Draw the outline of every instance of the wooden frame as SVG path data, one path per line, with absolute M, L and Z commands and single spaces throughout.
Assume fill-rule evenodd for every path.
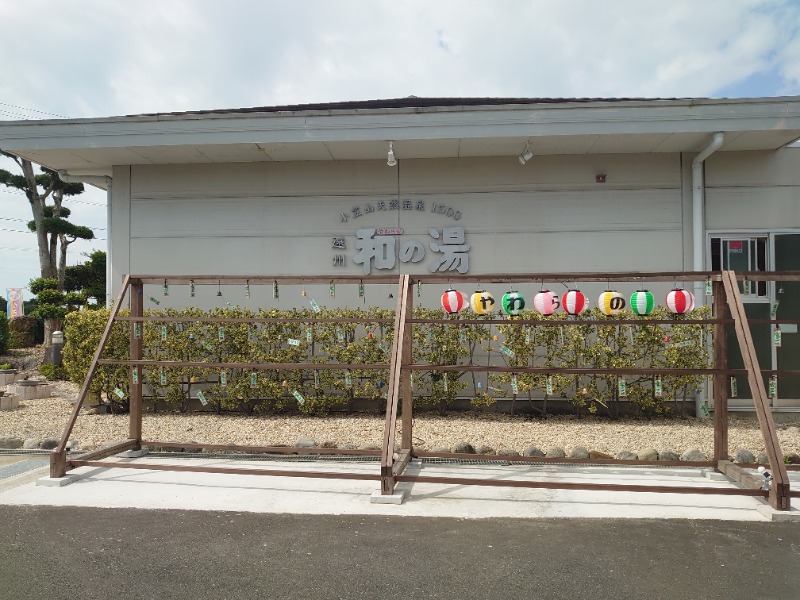
M 760 369 L 737 283 L 737 279 L 800 281 L 800 273 L 666 272 L 597 273 L 504 274 L 476 276 L 410 275 L 366 277 L 346 276 L 126 276 L 64 432 L 50 459 L 50 476 L 63 477 L 69 469 L 84 466 L 342 479 L 380 480 L 382 495 L 393 494 L 398 482 L 588 490 L 764 496 L 776 510 L 790 510 L 790 497 L 800 497 L 792 492 L 761 375 L 765 373 L 800 373 Z M 357 365 L 358 369 L 389 369 L 389 383 L 379 473 L 374 474 L 264 469 L 246 469 L 100 462 L 103 458 L 146 445 L 214 448 L 235 451 L 272 453 L 377 455 L 378 451 L 350 451 L 334 449 L 202 444 L 142 440 L 142 367 L 149 365 L 288 370 L 353 368 L 346 364 L 169 362 L 143 360 L 143 339 L 133 334 L 138 323 L 150 321 L 188 321 L 184 318 L 144 317 L 143 285 L 160 285 L 167 278 L 171 284 L 217 285 L 221 284 L 358 284 L 364 282 L 397 285 L 394 337 L 388 364 Z M 420 370 L 595 374 L 690 374 L 714 376 L 714 460 L 704 462 L 591 460 L 469 455 L 414 451 L 412 434 L 413 412 L 411 373 Z M 466 319 L 412 319 L 414 283 L 536 283 L 545 279 L 575 282 L 712 281 L 714 294 L 713 319 L 682 319 L 681 324 L 713 324 L 714 368 L 701 369 L 623 369 L 551 368 L 412 364 L 412 331 L 414 324 L 431 323 L 455 325 L 495 323 L 544 326 L 604 323 L 608 321 L 579 321 L 551 318 L 546 321 Z M 412 457 L 432 457 L 515 462 L 648 465 L 716 468 L 744 486 L 738 489 L 705 487 L 596 484 L 419 476 L 403 474 Z M 73 459 L 66 456 L 66 445 L 98 365 L 127 365 L 131 370 L 129 440 Z M 731 373 L 746 372 L 773 476 L 768 490 L 762 489 L 762 481 L 728 460 L 727 378 Z M 130 322 L 130 360 L 109 360 L 100 358 L 115 322 Z M 734 370 L 728 368 L 725 325 L 733 323 L 746 368 Z M 307 318 L 206 319 L 202 322 L 308 322 Z M 118 317 L 126 295 L 130 296 L 131 317 Z M 399 416 L 401 420 L 401 438 L 398 446 L 395 433 Z M 673 324 L 674 320 L 652 320 L 648 324 Z M 617 324 L 640 324 L 638 320 L 622 320 Z M 372 322 L 368 319 L 350 319 L 346 321 Z M 789 323 L 770 319 L 769 323 Z M 333 319 L 310 319 L 321 322 Z

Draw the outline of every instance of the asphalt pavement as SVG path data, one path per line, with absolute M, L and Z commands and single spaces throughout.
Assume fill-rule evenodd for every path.
M 4 506 L 0 508 L 0 595 L 4 600 L 137 598 L 142 599 L 391 599 L 395 598 L 480 599 L 692 599 L 800 599 L 800 523 L 677 520 L 527 519 L 484 519 L 272 514 L 171 510 L 110 509 L 68 507 Z

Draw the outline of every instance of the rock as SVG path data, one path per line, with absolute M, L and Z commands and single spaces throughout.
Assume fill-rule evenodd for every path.
M 23 443 L 22 449 L 38 449 L 40 442 L 38 439 L 32 438 L 27 438 Z
M 502 456 L 520 456 L 519 452 L 513 449 L 509 448 L 501 448 L 497 450 L 497 455 Z
M 38 448 L 48 450 L 58 447 L 59 440 L 56 439 L 51 438 L 47 439 L 41 441 Z
M 523 456 L 530 457 L 544 457 L 545 453 L 542 450 L 535 446 L 528 446 L 523 452 Z
M 640 450 L 637 454 L 638 460 L 647 461 L 653 461 L 658 460 L 658 451 L 651 448 Z
M 8 436 L 0 437 L 0 448 L 13 449 L 18 449 L 22 447 L 25 442 L 21 439 L 17 438 Z
M 604 452 L 600 451 L 593 450 L 589 452 L 589 458 L 594 459 L 614 460 L 612 456 Z
M 706 454 L 696 448 L 692 448 L 686 450 L 680 457 L 680 461 L 704 461 L 708 460 Z
M 453 450 L 454 453 L 471 454 L 477 453 L 475 449 L 469 442 L 463 441 L 456 444 Z
M 735 463 L 755 463 L 756 461 L 755 457 L 753 453 L 746 449 L 738 448 L 735 453 L 734 460 Z
M 312 448 L 316 446 L 316 442 L 312 438 L 305 436 L 301 436 L 296 439 L 294 443 L 294 447 L 301 448 Z
M 767 454 L 765 451 L 761 451 L 763 452 L 760 452 L 756 460 L 757 463 L 761 465 L 768 465 L 769 463 L 769 459 Z
M 548 449 L 546 455 L 547 458 L 564 458 L 565 454 L 564 449 L 560 447 L 553 447 Z
M 615 458 L 618 460 L 638 460 L 638 454 L 625 450 L 618 452 Z
M 490 446 L 486 445 L 482 445 L 477 448 L 476 452 L 477 454 L 486 455 L 494 455 L 495 453 L 495 449 Z
M 589 454 L 588 450 L 584 447 L 580 446 L 570 447 L 568 455 L 569 458 L 584 459 L 589 458 Z
M 673 451 L 668 449 L 663 449 L 658 454 L 658 461 L 678 461 L 680 458 L 678 454 Z
M 68 440 L 65 446 L 66 449 L 69 450 L 74 451 L 79 449 L 80 445 L 80 443 L 76 440 Z

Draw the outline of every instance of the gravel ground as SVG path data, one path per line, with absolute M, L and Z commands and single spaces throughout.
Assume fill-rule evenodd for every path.
M 425 414 L 414 419 L 414 444 L 419 449 L 451 449 L 458 443 L 467 441 L 476 448 L 484 446 L 521 452 L 533 444 L 545 451 L 553 447 L 569 448 L 579 446 L 613 455 L 625 450 L 637 453 L 642 449 L 671 450 L 679 454 L 693 447 L 711 456 L 713 448 L 713 428 L 710 420 L 626 420 L 612 421 L 594 418 L 554 417 L 543 420 L 531 420 L 499 414 L 456 414 L 444 417 Z M 333 416 L 328 418 L 160 413 L 143 415 L 143 437 L 151 440 L 263 445 L 282 444 L 293 445 L 298 437 L 310 437 L 318 443 L 359 446 L 380 446 L 383 430 L 383 417 L 375 415 Z M 77 398 L 78 386 L 67 382 L 52 382 L 55 388 L 53 398 L 21 402 L 18 410 L 0 412 L 0 437 L 34 438 L 40 440 L 60 437 Z M 127 438 L 128 415 L 93 415 L 81 412 L 71 436 L 83 449 L 92 449 L 108 441 Z M 758 424 L 754 420 L 731 417 L 729 432 L 731 453 L 740 448 L 747 449 L 756 455 L 765 450 Z M 784 454 L 800 454 L 800 426 L 779 428 L 778 434 Z M 36 375 L 35 359 L 27 358 L 23 375 Z

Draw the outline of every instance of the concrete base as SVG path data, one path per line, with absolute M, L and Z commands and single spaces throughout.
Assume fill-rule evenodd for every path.
M 12 384 L 16 381 L 18 375 L 15 373 L 0 373 L 0 387 L 5 386 Z
M 139 458 L 148 454 L 149 451 L 147 447 L 143 447 L 139 450 L 129 450 L 116 455 L 123 458 Z
M 41 478 L 36 481 L 36 486 L 47 487 L 63 487 L 71 484 L 81 479 L 80 475 L 68 474 L 60 478 L 53 478 L 49 476 Z
M 10 393 L 15 394 L 21 400 L 30 400 L 35 399 L 48 398 L 52 396 L 53 386 L 46 384 L 42 384 L 38 385 L 27 386 L 19 385 L 12 385 L 8 387 Z
M 7 394 L 0 397 L 0 410 L 4 411 L 7 410 L 13 410 L 19 407 L 19 398 L 16 396 Z
M 406 495 L 405 491 L 396 491 L 395 494 L 389 495 L 383 495 L 379 489 L 371 494 L 370 503 L 375 504 L 392 504 L 399 505 L 403 503 Z
M 722 473 L 712 470 L 703 470 L 702 473 L 704 477 L 712 481 L 727 481 L 730 479 Z
M 787 511 L 780 511 L 773 509 L 769 504 L 762 504 L 757 507 L 758 512 L 767 518 L 774 522 L 800 521 L 800 510 L 794 507 Z

